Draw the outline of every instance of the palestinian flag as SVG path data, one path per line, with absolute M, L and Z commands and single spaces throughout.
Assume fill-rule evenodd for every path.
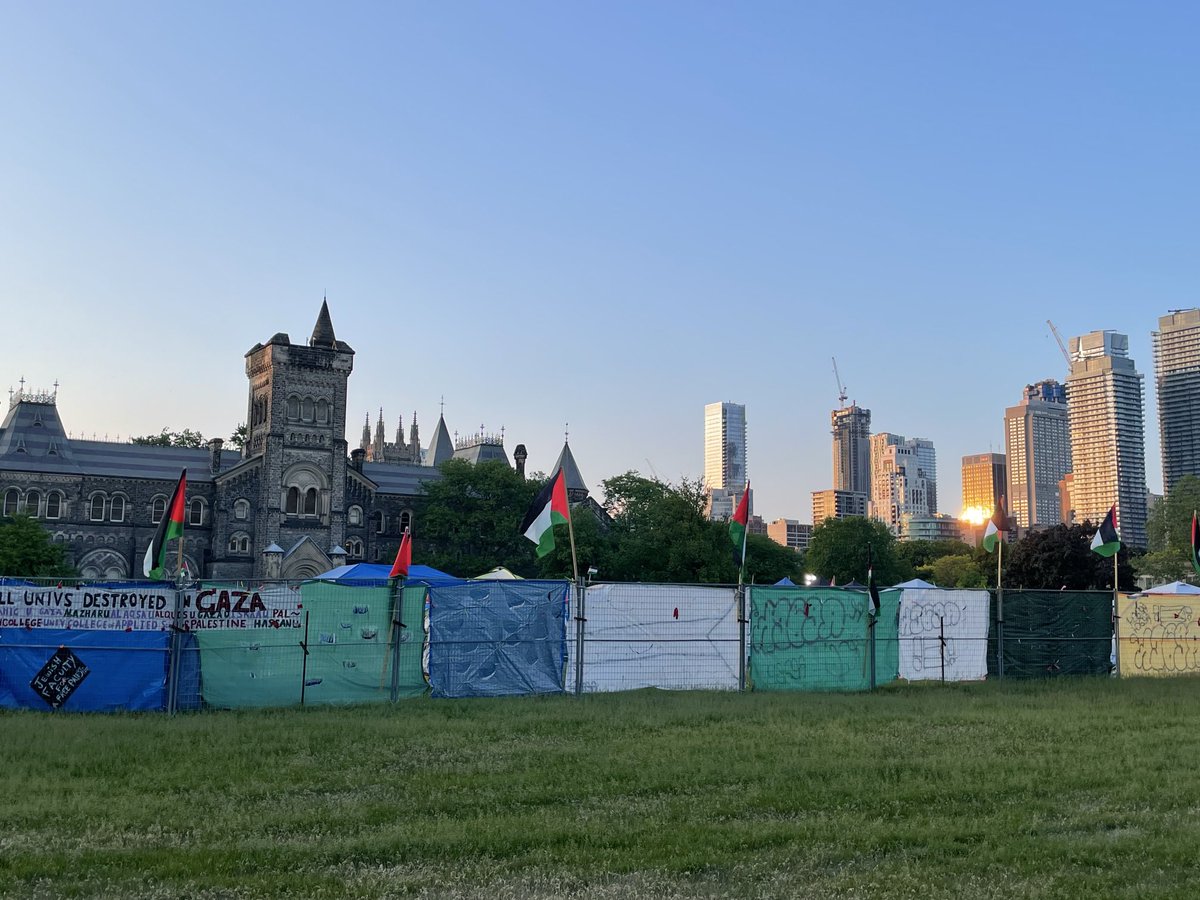
M 999 500 L 995 511 L 989 521 L 982 540 L 983 547 L 989 553 L 995 552 L 996 547 L 1006 533 L 1012 529 L 1005 508 L 1005 500 L 1003 496 Z
M 560 467 L 558 471 L 539 493 L 529 508 L 520 527 L 521 533 L 537 545 L 536 553 L 540 557 L 545 556 L 555 548 L 553 525 L 569 523 L 570 513 L 566 491 L 564 470 Z
M 167 542 L 175 538 L 183 539 L 186 484 L 186 468 L 181 475 L 151 542 L 145 553 L 143 564 L 143 572 L 145 576 L 154 580 L 166 580 Z
M 1095 533 L 1090 548 L 1098 554 L 1106 558 L 1111 557 L 1121 549 L 1121 543 L 1117 529 L 1116 508 L 1114 504 Z
M 389 578 L 403 578 L 407 577 L 412 561 L 412 552 L 410 531 L 406 528 L 392 568 L 389 574 Z
M 729 532 L 735 548 L 733 556 L 735 564 L 740 567 L 744 566 L 744 554 L 748 522 L 749 484 L 747 481 L 746 487 L 738 506 L 729 523 Z
M 1198 523 L 1195 511 L 1193 515 L 1191 534 L 1191 556 L 1193 568 L 1200 574 L 1200 523 Z

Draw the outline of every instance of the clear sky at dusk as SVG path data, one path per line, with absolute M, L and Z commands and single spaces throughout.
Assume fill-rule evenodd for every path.
M 1168 308 L 1196 306 L 1200 256 L 1199 6 L 1191 3 L 469 3 L 377 4 L 0 3 L 0 262 L 7 385 L 61 383 L 59 406 L 67 429 L 113 437 L 187 427 L 225 437 L 245 418 L 244 351 L 280 330 L 307 339 L 325 292 L 338 336 L 357 350 L 347 435 L 356 442 L 365 412 L 418 417 L 427 442 L 443 395 L 451 430 L 500 430 L 529 447 L 531 469 L 550 468 L 569 420 L 571 445 L 590 485 L 631 468 L 673 479 L 701 474 L 703 404 L 723 399 L 746 404 L 757 512 L 810 520 L 810 491 L 830 487 L 829 410 L 837 405 L 833 353 L 853 399 L 872 410 L 874 429 L 930 438 L 937 445 L 941 510 L 958 514 L 960 456 L 1003 447 L 1003 412 L 1032 380 L 1066 375 L 1047 317 L 1068 336 L 1103 327 L 1126 332 L 1147 388 L 1147 468 L 1152 490 L 1162 490 L 1149 332 Z

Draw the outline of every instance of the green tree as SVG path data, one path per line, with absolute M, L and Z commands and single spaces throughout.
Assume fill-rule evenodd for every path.
M 948 588 L 988 588 L 988 575 L 973 553 L 938 556 L 928 567 L 931 581 L 939 587 Z
M 1080 525 L 1060 525 L 1044 530 L 1032 531 L 1004 551 L 1004 587 L 1021 587 L 1035 589 L 1112 590 L 1113 566 L 1111 558 L 1103 558 L 1089 548 L 1097 526 L 1086 522 Z M 1118 553 L 1120 590 L 1134 590 L 1133 572 L 1126 548 Z
M 746 583 L 761 584 L 773 584 L 786 577 L 791 579 L 795 584 L 803 584 L 804 566 L 804 558 L 801 553 L 780 544 L 766 536 L 758 534 L 749 534 L 747 538 L 746 563 L 744 578 Z M 719 523 L 723 528 L 725 523 Z M 729 532 L 725 529 L 726 537 Z
M 61 545 L 53 543 L 48 532 L 37 521 L 22 513 L 0 521 L 0 575 L 24 577 L 74 577 L 77 573 L 64 560 L 65 551 Z
M 500 565 L 525 578 L 537 574 L 533 544 L 517 531 L 522 518 L 542 484 L 525 480 L 502 460 L 492 460 L 474 464 L 462 459 L 450 459 L 441 465 L 442 479 L 424 484 L 426 504 L 421 516 L 419 532 L 414 532 L 415 560 L 457 575 L 473 577 Z
M 933 576 L 933 562 L 945 556 L 969 556 L 973 553 L 970 545 L 958 540 L 916 540 L 898 542 L 896 546 L 896 554 L 901 563 L 906 564 L 916 577 L 933 581 L 941 585 Z
M 131 439 L 131 443 L 143 445 L 201 448 L 205 445 L 205 439 L 200 432 L 185 429 L 179 432 L 171 432 L 165 426 L 159 434 L 135 437 Z
M 612 552 L 613 542 L 592 510 L 587 505 L 577 505 L 572 508 L 572 525 L 574 531 L 579 572 L 582 577 L 591 567 L 597 570 L 596 580 L 612 580 L 609 569 Z M 572 560 L 568 529 L 564 526 L 555 526 L 555 549 L 537 561 L 538 575 L 544 578 L 572 578 Z M 526 541 L 532 549 L 532 543 Z
M 246 423 L 240 423 L 232 433 L 229 439 L 231 445 L 240 451 L 244 449 L 248 434 L 248 428 Z
M 883 586 L 899 583 L 908 579 L 912 574 L 906 563 L 898 559 L 895 539 L 884 523 L 859 516 L 839 519 L 828 519 L 814 528 L 806 559 L 806 568 L 823 579 L 836 578 L 837 583 L 844 584 L 854 580 L 865 583 L 868 567 L 868 545 L 872 548 L 876 583 Z
M 730 583 L 736 581 L 737 573 L 733 559 L 733 549 L 725 523 L 710 522 L 705 515 L 706 493 L 701 481 L 684 478 L 678 484 L 647 478 L 633 471 L 603 481 L 605 508 L 615 521 L 610 531 L 612 550 L 608 566 L 607 580 L 679 583 Z
M 1196 574 L 1191 563 L 1191 524 L 1193 513 L 1200 508 L 1200 478 L 1190 475 L 1177 480 L 1168 495 L 1154 507 L 1147 519 L 1148 552 L 1134 560 L 1134 566 L 1139 575 L 1147 576 L 1156 583 L 1179 580 L 1195 580 Z

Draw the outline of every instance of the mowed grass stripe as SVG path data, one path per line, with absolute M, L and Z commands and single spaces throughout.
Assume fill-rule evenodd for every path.
M 1200 841 L 1200 793 L 1193 775 L 1200 745 L 1200 679 L 1062 679 L 1054 681 L 894 687 L 868 695 L 678 694 L 649 691 L 618 695 L 407 702 L 394 707 L 205 713 L 179 716 L 0 714 L 0 892 L 10 896 L 600 896 L 1093 897 L 1196 896 L 1194 856 Z

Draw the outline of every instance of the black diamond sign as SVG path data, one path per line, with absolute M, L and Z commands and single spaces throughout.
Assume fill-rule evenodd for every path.
M 66 647 L 60 647 L 48 660 L 30 683 L 30 687 L 53 709 L 58 709 L 64 704 L 90 673 L 88 666 L 76 655 Z

